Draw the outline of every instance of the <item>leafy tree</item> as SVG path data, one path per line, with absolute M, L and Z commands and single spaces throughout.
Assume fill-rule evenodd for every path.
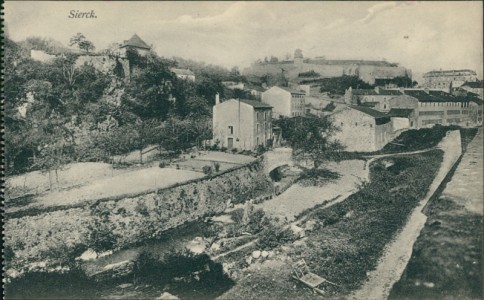
M 326 78 L 319 80 L 321 86 L 320 91 L 323 92 L 327 92 L 332 94 L 343 95 L 348 88 L 351 87 L 354 89 L 369 89 L 374 87 L 363 81 L 357 76 L 353 76 L 343 75 L 345 76 L 330 78 Z
M 128 110 L 132 112 L 144 120 L 152 118 L 164 120 L 173 106 L 172 100 L 173 82 L 176 80 L 166 64 L 161 60 L 153 56 L 145 57 L 146 66 L 133 74 L 128 85 L 125 93 L 122 98 L 122 105 Z
M 82 33 L 77 33 L 77 34 L 71 37 L 70 40 L 69 46 L 77 46 L 79 49 L 87 52 L 94 51 L 95 47 L 93 43 L 86 38 Z
M 312 161 L 314 168 L 318 168 L 322 162 L 331 158 L 334 153 L 343 150 L 343 146 L 338 142 L 332 139 L 337 129 L 332 123 L 330 119 L 326 117 L 321 118 L 317 117 L 296 117 L 292 118 L 284 118 L 274 121 L 275 125 L 280 127 L 282 132 L 282 136 L 289 144 L 293 149 L 294 159 L 302 161 L 308 159 Z

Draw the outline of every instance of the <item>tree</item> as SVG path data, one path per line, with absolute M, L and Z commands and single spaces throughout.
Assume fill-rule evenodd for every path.
M 77 33 L 77 34 L 70 38 L 70 41 L 69 46 L 76 46 L 81 50 L 88 52 L 96 50 L 95 49 L 94 44 L 90 41 L 81 33 Z
M 176 79 L 173 73 L 169 70 L 167 65 L 163 61 L 156 57 L 152 56 L 144 57 L 146 66 L 137 70 L 132 76 L 124 94 L 121 99 L 122 106 L 127 110 L 132 112 L 143 120 L 153 118 L 161 120 L 167 116 L 173 106 L 172 100 L 173 92 L 173 83 Z
M 331 159 L 334 153 L 343 150 L 343 146 L 338 142 L 332 139 L 337 129 L 328 117 L 318 118 L 320 117 L 295 117 L 293 118 L 284 118 L 274 121 L 275 125 L 280 127 L 282 132 L 282 136 L 289 144 L 293 149 L 293 154 L 295 159 L 300 161 L 308 159 L 312 160 L 314 168 L 318 168 L 323 161 Z

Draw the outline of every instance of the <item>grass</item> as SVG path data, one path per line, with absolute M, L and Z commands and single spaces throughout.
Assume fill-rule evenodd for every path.
M 308 239 L 306 246 L 294 253 L 291 260 L 304 258 L 313 272 L 339 285 L 340 286 L 322 285 L 329 297 L 342 297 L 356 289 L 366 280 L 367 272 L 374 269 L 386 246 L 405 223 L 412 210 L 425 195 L 442 161 L 443 152 L 438 149 L 429 152 L 413 155 L 392 157 L 393 163 L 392 167 L 386 168 L 382 160 L 376 160 L 370 167 L 371 182 L 364 185 L 362 189 L 345 200 L 326 209 L 317 209 L 312 217 L 318 223 L 313 231 L 307 233 Z M 269 299 L 297 299 L 309 289 L 294 288 L 294 281 L 282 271 L 277 273 L 269 272 L 262 278 L 253 276 L 245 277 L 228 293 L 223 296 L 228 299 L 241 297 L 236 295 L 243 295 L 244 299 L 257 299 L 267 295 Z M 271 282 L 271 285 L 258 288 L 257 282 Z
M 483 238 L 482 234 L 483 222 L 482 215 L 470 212 L 450 198 L 441 197 L 430 202 L 427 208 L 428 220 L 414 246 L 412 257 L 401 279 L 394 286 L 390 295 L 389 299 L 413 299 L 417 298 L 434 299 L 482 299 L 482 264 Z

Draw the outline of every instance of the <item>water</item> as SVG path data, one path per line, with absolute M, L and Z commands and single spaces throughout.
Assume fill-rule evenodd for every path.
M 209 225 L 199 220 L 169 231 L 157 240 L 151 240 L 102 258 L 83 264 L 78 268 L 64 274 L 54 273 L 30 273 L 7 284 L 5 294 L 7 299 L 116 299 L 155 298 L 160 296 L 164 291 L 183 299 L 214 299 L 232 287 L 234 283 L 224 272 L 221 264 L 212 261 L 207 254 L 194 254 L 186 250 L 186 244 L 195 237 L 202 236 Z M 116 278 L 100 281 L 96 281 L 92 275 L 109 264 L 120 262 L 126 260 L 134 260 L 134 267 L 129 274 Z

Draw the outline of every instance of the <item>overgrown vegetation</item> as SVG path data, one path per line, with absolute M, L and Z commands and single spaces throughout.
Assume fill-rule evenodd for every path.
M 337 179 L 341 177 L 339 173 L 323 168 L 314 168 L 310 169 L 304 169 L 302 173 L 300 174 L 299 179 L 299 184 L 306 186 L 320 186 Z
M 396 233 L 405 223 L 411 211 L 425 195 L 442 161 L 443 153 L 438 149 L 431 152 L 406 156 L 396 156 L 391 158 L 393 164 L 391 166 L 382 160 L 375 161 L 370 167 L 371 181 L 363 186 L 361 190 L 344 201 L 325 209 L 320 208 L 309 213 L 308 221 L 316 221 L 313 229 L 305 234 L 309 237 L 304 246 L 296 247 L 291 252 L 291 262 L 304 258 L 313 272 L 337 284 L 337 286 L 327 284 L 322 286 L 328 297 L 343 297 L 360 286 L 367 277 L 367 272 L 374 269 L 386 246 L 394 237 Z M 224 298 L 232 299 L 243 292 L 245 298 L 260 298 L 262 294 L 274 299 L 301 299 L 309 297 L 310 290 L 294 282 L 285 270 L 290 269 L 285 261 L 284 265 L 278 266 L 278 272 L 265 272 L 263 268 L 259 276 L 244 277 Z M 270 282 L 270 285 L 258 284 L 263 282 Z
M 363 81 L 357 76 L 353 76 L 343 75 L 345 76 L 338 77 L 319 79 L 317 83 L 320 83 L 320 92 L 326 92 L 330 94 L 339 95 L 344 95 L 346 90 L 350 87 L 354 89 L 370 89 L 374 87 Z
M 128 51 L 127 55 L 130 63 L 130 80 L 100 71 L 92 64 L 78 65 L 78 57 L 94 50 L 94 46 L 81 32 L 72 37 L 71 43 L 83 50 L 84 54 L 72 53 L 56 41 L 39 38 L 28 38 L 25 42 L 17 43 L 5 38 L 5 137 L 7 141 L 5 154 L 7 175 L 36 170 L 47 170 L 55 178 L 55 171 L 67 163 L 78 161 L 100 161 L 111 162 L 112 156 L 126 154 L 134 150 L 140 150 L 140 163 L 144 162 L 142 151 L 147 145 L 159 145 L 167 151 L 179 151 L 202 146 L 204 140 L 211 138 L 211 108 L 217 93 L 224 99 L 224 88 L 221 82 L 238 75 L 223 68 L 198 64 L 196 82 L 178 79 L 168 68 L 177 66 L 177 61 L 159 57 L 153 52 L 141 57 L 136 51 Z M 44 63 L 30 59 L 30 49 L 43 50 L 58 56 L 48 63 Z M 112 52 L 101 50 L 111 59 L 117 59 Z
M 427 212 L 429 216 L 425 226 L 415 244 L 412 257 L 400 281 L 395 284 L 390 295 L 389 299 L 413 299 L 420 297 L 427 299 L 482 299 L 482 230 L 483 222 L 482 215 L 470 212 L 453 200 L 446 198 L 439 198 L 430 202 Z

